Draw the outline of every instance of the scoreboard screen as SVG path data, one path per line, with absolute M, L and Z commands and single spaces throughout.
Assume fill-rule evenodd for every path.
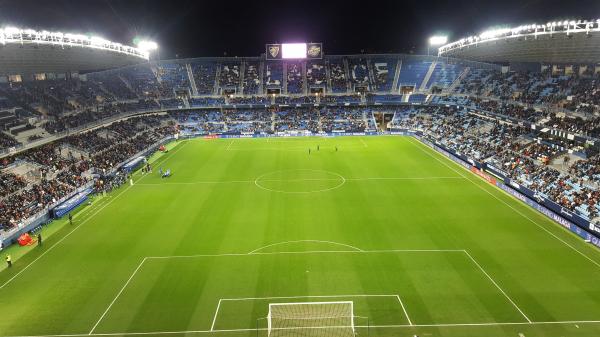
M 266 58 L 269 60 L 294 59 L 321 59 L 323 55 L 322 47 L 322 43 L 285 43 L 281 44 L 266 44 Z
M 282 44 L 281 49 L 282 59 L 303 59 L 307 57 L 307 43 L 290 43 L 288 44 Z

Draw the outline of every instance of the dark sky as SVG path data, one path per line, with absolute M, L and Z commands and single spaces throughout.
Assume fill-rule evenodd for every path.
M 437 0 L 403 1 L 399 0 L 329 1 L 297 0 L 293 1 L 177 0 L 150 1 L 130 0 L 0 0 L 0 25 L 81 33 L 94 33 L 113 41 L 130 44 L 135 36 L 143 36 L 155 40 L 160 46 L 160 58 L 208 56 L 257 56 L 264 52 L 264 43 L 279 42 L 323 42 L 325 54 L 373 52 L 409 52 L 424 53 L 428 36 L 440 32 L 446 32 L 451 39 L 458 39 L 497 25 L 515 25 L 546 22 L 557 19 L 600 19 L 600 0 L 519 0 L 474 1 L 460 0 Z

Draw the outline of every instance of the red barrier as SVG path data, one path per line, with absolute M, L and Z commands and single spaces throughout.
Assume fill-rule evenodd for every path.
M 36 241 L 33 239 L 31 237 L 28 233 L 24 233 L 18 238 L 18 242 L 20 246 L 25 246 L 34 244 Z

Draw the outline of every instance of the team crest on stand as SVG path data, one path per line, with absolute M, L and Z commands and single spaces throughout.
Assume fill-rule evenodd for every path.
M 314 58 L 320 57 L 321 53 L 321 47 L 318 45 L 311 45 L 308 50 L 308 56 Z
M 278 45 L 273 45 L 269 46 L 269 53 L 272 58 L 278 58 L 280 51 L 280 46 Z

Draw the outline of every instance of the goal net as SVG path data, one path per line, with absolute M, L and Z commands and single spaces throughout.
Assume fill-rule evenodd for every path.
M 306 336 L 317 337 L 353 337 L 355 333 L 353 306 L 353 301 L 338 301 L 336 302 L 310 302 L 288 303 L 273 303 L 269 304 L 269 312 L 267 317 L 268 325 L 268 337 L 302 337 Z

